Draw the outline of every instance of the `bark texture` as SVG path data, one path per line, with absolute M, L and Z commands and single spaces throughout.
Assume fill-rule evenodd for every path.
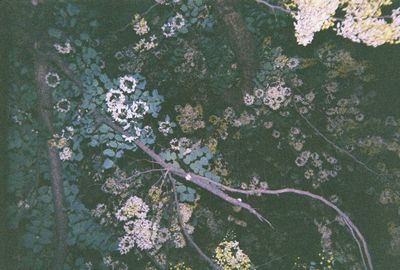
M 51 145 L 47 144 L 47 152 L 53 199 L 55 220 L 55 245 L 52 269 L 56 270 L 63 269 L 63 266 L 67 251 L 66 239 L 67 233 L 67 217 L 64 206 L 64 195 L 62 171 L 62 165 L 59 156 L 59 150 Z M 48 133 L 49 137 L 54 134 L 54 130 L 52 122 L 52 114 L 50 110 L 53 103 L 50 88 L 45 81 L 45 77 L 49 70 L 46 58 L 38 52 L 35 54 L 35 76 L 37 84 L 38 104 L 38 113 L 45 128 Z
M 247 92 L 251 91 L 253 87 L 253 82 L 252 80 L 256 73 L 258 64 L 257 57 L 257 51 L 254 39 L 250 32 L 247 30 L 245 22 L 240 13 L 235 10 L 234 5 L 235 1 L 229 0 L 216 0 L 215 5 L 218 13 L 223 23 L 228 36 L 229 42 L 236 56 L 240 73 L 239 93 L 242 95 Z

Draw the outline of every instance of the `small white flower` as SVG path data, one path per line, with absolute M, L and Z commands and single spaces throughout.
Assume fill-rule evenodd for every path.
M 255 97 L 253 95 L 247 94 L 244 97 L 244 102 L 246 106 L 250 106 L 254 103 Z
M 289 69 L 293 69 L 297 67 L 298 66 L 300 62 L 298 58 L 290 58 L 287 63 L 287 65 Z
M 65 113 L 69 111 L 71 106 L 70 107 L 70 102 L 66 99 L 64 98 L 57 102 L 56 106 L 55 104 L 55 109 L 59 112 L 63 112 Z
M 122 135 L 123 139 L 127 142 L 131 143 L 135 141 L 137 138 L 133 137 L 135 136 L 130 136 Z
M 254 91 L 254 95 L 258 98 L 262 98 L 264 95 L 264 90 L 262 89 L 257 89 Z
M 53 45 L 55 49 L 56 49 L 58 53 L 63 54 L 68 54 L 72 51 L 72 47 L 69 41 L 66 41 L 63 46 L 59 44 L 55 44 Z
M 70 159 L 72 156 L 72 150 L 68 147 L 64 147 L 62 151 L 59 154 L 60 160 L 66 161 L 64 160 L 70 160 Z
M 50 87 L 54 88 L 58 86 L 60 83 L 60 78 L 58 74 L 54 72 L 49 72 L 45 77 L 46 84 Z
M 135 23 L 133 26 L 133 28 L 136 34 L 139 35 L 143 35 L 147 34 L 150 30 L 149 25 L 148 27 L 147 22 L 144 18 L 140 18 L 140 15 L 135 15 Z
M 126 75 L 126 76 L 120 78 L 119 81 L 119 86 L 122 91 L 129 94 L 134 92 L 136 88 L 137 84 L 137 80 L 131 76 Z

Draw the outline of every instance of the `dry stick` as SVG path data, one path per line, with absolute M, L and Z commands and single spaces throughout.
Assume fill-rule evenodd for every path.
M 56 270 L 62 269 L 67 251 L 66 239 L 67 235 L 67 217 L 64 211 L 64 200 L 63 179 L 61 171 L 62 166 L 59 157 L 59 150 L 47 144 L 48 158 L 52 191 L 54 207 L 56 238 L 55 243 L 56 245 L 53 263 L 53 269 Z M 42 121 L 50 135 L 54 134 L 54 130 L 51 118 L 51 113 L 49 110 L 52 106 L 52 101 L 50 89 L 45 81 L 45 77 L 48 72 L 48 64 L 45 57 L 38 52 L 35 55 L 35 62 L 34 66 L 35 70 L 35 76 L 38 88 L 38 110 Z
M 342 217 L 348 227 L 356 234 L 359 239 L 355 238 L 358 245 L 361 240 L 364 252 L 368 262 L 369 269 L 373 270 L 371 257 L 365 239 L 356 226 L 352 222 L 348 216 L 336 206 L 321 196 L 305 191 L 290 188 L 275 190 L 258 190 L 248 191 L 231 188 L 223 185 L 201 176 L 190 173 L 187 173 L 183 170 L 165 162 L 160 156 L 146 146 L 139 140 L 135 140 L 134 143 L 157 163 L 168 171 L 176 175 L 184 178 L 188 181 L 210 192 L 228 202 L 234 205 L 244 208 L 256 216 L 261 220 L 267 222 L 271 227 L 271 223 L 260 215 L 256 210 L 249 205 L 231 197 L 218 188 L 219 187 L 230 192 L 240 193 L 248 195 L 257 195 L 261 193 L 271 195 L 278 195 L 282 193 L 292 193 L 312 198 L 321 202 L 333 209 Z M 97 121 L 105 124 L 124 135 L 130 136 L 130 134 L 117 125 L 110 119 L 95 111 Z M 60 60 L 55 64 L 60 64 L 62 70 L 70 70 Z M 68 73 L 74 77 L 73 72 Z M 82 85 L 81 84 L 78 79 L 78 86 Z M 364 257 L 364 255 L 361 251 L 361 256 Z
M 171 176 L 169 173 L 169 175 L 170 181 L 172 185 L 173 189 L 175 206 L 177 214 L 177 218 L 181 228 L 186 238 L 199 255 L 207 262 L 212 269 L 217 270 L 222 270 L 222 268 L 216 265 L 201 249 L 194 241 L 191 237 L 190 235 L 185 228 L 179 210 L 179 206 L 176 188 L 175 181 Z
M 134 140 L 134 144 L 138 147 L 149 156 L 157 163 L 169 172 L 173 173 L 173 174 L 184 178 L 190 182 L 208 191 L 235 206 L 238 206 L 245 209 L 255 216 L 260 220 L 267 223 L 272 227 L 273 227 L 271 223 L 259 213 L 250 205 L 234 198 L 228 195 L 207 181 L 200 181 L 197 176 L 191 179 L 186 176 L 190 175 L 183 170 L 175 167 L 171 164 L 166 163 L 163 159 L 139 140 Z M 83 90 L 85 88 L 81 81 L 77 77 L 70 69 L 62 60 L 59 56 L 55 54 L 50 53 L 46 56 L 51 59 L 75 84 Z M 104 116 L 99 112 L 96 111 L 94 112 L 97 123 L 103 123 L 107 125 L 116 131 L 126 136 L 130 136 L 130 134 L 122 128 L 114 123 L 112 119 Z
M 138 147 L 155 161 L 169 172 L 177 176 L 181 177 L 194 184 L 208 191 L 224 200 L 232 205 L 240 207 L 245 209 L 252 214 L 256 216 L 259 220 L 267 223 L 273 228 L 272 224 L 250 205 L 228 195 L 214 185 L 212 181 L 204 181 L 200 176 L 190 173 L 186 173 L 183 169 L 175 167 L 171 164 L 166 163 L 161 157 L 148 147 L 139 140 L 133 140 L 134 144 Z M 126 136 L 132 136 L 121 127 L 114 123 L 113 120 L 96 112 L 94 112 L 97 122 L 105 124 L 112 128 L 114 130 Z
M 369 266 L 365 268 L 373 270 L 372 260 L 369 252 L 367 244 L 365 239 L 355 224 L 351 220 L 348 215 L 341 210 L 334 204 L 323 197 L 319 195 L 314 194 L 310 192 L 291 188 L 287 188 L 275 190 L 264 189 L 246 190 L 237 189 L 222 185 L 218 183 L 218 186 L 227 191 L 237 193 L 248 195 L 257 195 L 262 194 L 273 195 L 277 195 L 287 193 L 297 194 L 303 196 L 309 197 L 319 201 L 336 211 L 341 218 L 342 218 L 346 225 L 350 230 L 355 240 L 360 247 L 362 246 L 363 252 L 360 252 L 363 262 L 364 260 L 364 255 L 367 259 L 368 265 Z

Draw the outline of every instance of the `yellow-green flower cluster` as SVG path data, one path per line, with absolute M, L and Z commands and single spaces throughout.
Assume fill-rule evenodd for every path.
M 168 269 L 173 270 L 192 270 L 192 268 L 188 266 L 185 262 L 180 262 L 175 265 L 173 266 L 169 266 L 171 267 Z
M 248 256 L 241 250 L 239 246 L 239 242 L 235 241 L 222 241 L 215 250 L 214 258 L 217 264 L 222 267 L 223 270 L 244 270 L 251 269 L 251 262 Z
M 204 128 L 205 124 L 203 120 L 202 121 L 203 115 L 203 110 L 201 105 L 198 105 L 194 107 L 188 104 L 187 104 L 183 107 L 179 105 L 175 106 L 175 110 L 180 114 L 176 117 L 176 120 L 184 133 L 190 133 L 198 129 Z

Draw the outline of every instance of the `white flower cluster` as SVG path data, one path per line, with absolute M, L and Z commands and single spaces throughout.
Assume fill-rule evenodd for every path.
M 71 148 L 67 147 L 64 147 L 60 153 L 59 151 L 59 154 L 60 160 L 66 161 L 64 160 L 70 160 L 72 156 L 72 152 Z
M 72 51 L 72 47 L 69 41 L 67 41 L 63 44 L 65 45 L 55 44 L 53 45 L 55 49 L 56 49 L 58 53 L 63 54 L 68 54 Z
M 149 109 L 149 105 L 144 101 L 138 100 L 129 101 L 130 94 L 134 93 L 136 89 L 138 81 L 134 77 L 130 76 L 125 76 L 120 78 L 119 83 L 119 90 L 112 89 L 107 93 L 105 98 L 107 105 L 107 109 L 112 115 L 113 119 L 119 123 L 123 124 L 125 130 L 131 127 L 131 124 L 135 122 L 137 119 L 141 119 L 145 116 Z M 131 142 L 138 138 L 142 135 L 143 131 L 146 133 L 151 133 L 151 127 L 146 127 L 142 129 L 135 126 L 135 136 L 124 136 L 125 140 Z
M 48 72 L 45 77 L 45 81 L 48 86 L 53 88 L 57 87 L 60 83 L 60 78 L 58 74 L 54 72 Z
M 309 151 L 304 151 L 296 158 L 295 162 L 298 167 L 302 167 L 305 166 L 305 165 L 308 161 L 310 157 L 311 152 Z
M 400 43 L 400 8 L 393 10 L 391 16 L 383 16 L 381 11 L 382 7 L 392 4 L 392 0 L 293 0 L 298 10 L 292 13 L 295 19 L 295 33 L 298 43 L 305 46 L 313 40 L 314 34 L 322 29 L 326 29 L 334 25 L 334 21 L 337 21 L 335 28 L 337 34 L 356 42 L 361 42 L 374 47 L 387 43 Z M 340 6 L 345 13 L 343 19 L 335 19 L 334 15 Z M 391 22 L 386 21 L 390 17 Z
M 159 222 L 146 219 L 149 208 L 145 202 L 140 197 L 132 196 L 127 201 L 122 208 L 117 211 L 116 216 L 119 221 L 126 221 L 123 226 L 125 233 L 125 235 L 119 239 L 119 243 L 118 248 L 121 254 L 127 254 L 132 248 L 136 247 L 141 250 L 159 249 L 163 243 L 165 243 L 170 237 L 169 231 L 165 228 L 160 228 Z
M 263 103 L 271 108 L 271 109 L 275 110 L 279 109 L 283 104 L 284 107 L 287 103 L 285 102 L 288 101 L 288 97 L 290 97 L 291 93 L 291 89 L 285 86 L 284 82 L 278 82 L 268 87 L 266 91 L 265 95 L 263 98 Z
M 295 26 L 295 34 L 298 43 L 304 46 L 308 44 L 313 40 L 314 34 L 322 29 L 325 23 L 327 23 L 334 14 L 339 5 L 339 0 L 294 0 L 294 2 L 297 6 L 298 11 L 294 13 L 294 18 L 296 19 Z
M 168 38 L 168 37 L 172 37 L 175 36 L 177 30 L 178 30 L 184 27 L 185 25 L 185 20 L 182 14 L 178 13 L 177 12 L 176 16 L 172 17 L 169 21 L 162 26 L 163 35 Z
M 389 24 L 384 18 L 379 17 L 381 14 L 380 9 L 382 5 L 388 4 L 392 1 L 379 0 L 377 1 L 359 0 L 357 1 L 351 0 L 346 8 L 346 14 L 343 21 L 337 23 L 337 34 L 358 43 L 362 42 L 370 46 L 376 47 L 384 44 L 388 42 L 391 43 L 398 43 L 400 40 L 400 8 L 392 11 L 391 20 L 393 21 Z
M 129 221 L 124 225 L 124 229 L 126 233 L 120 240 L 119 245 L 119 249 L 121 254 L 126 254 L 131 249 L 135 246 L 141 250 L 148 250 L 153 248 L 156 240 L 157 234 L 159 227 L 157 223 L 154 223 L 149 220 L 142 218 L 144 219 L 137 219 L 133 221 Z
M 157 38 L 155 35 L 151 35 L 149 39 L 142 38 L 133 48 L 135 49 L 133 50 L 140 52 L 147 51 L 154 48 L 158 46 L 158 43 L 156 42 Z
M 253 95 L 246 93 L 246 95 L 244 97 L 244 103 L 246 106 L 250 106 L 254 104 L 255 98 Z
M 150 30 L 150 28 L 147 23 L 147 21 L 143 18 L 139 17 L 141 16 L 137 14 L 136 16 L 135 14 L 133 28 L 136 34 L 139 35 L 143 35 L 147 34 Z
M 166 121 L 159 121 L 159 126 L 158 130 L 165 136 L 167 136 L 169 134 L 173 134 L 173 128 L 177 126 L 176 125 L 174 122 L 171 122 L 169 116 L 167 116 L 165 120 Z
M 126 202 L 123 207 L 118 210 L 116 214 L 117 219 L 120 221 L 127 221 L 127 220 L 135 217 L 140 218 L 144 218 L 146 217 L 149 210 L 149 208 L 147 204 L 140 198 L 136 196 L 131 196 Z
M 249 94 L 247 93 L 244 97 L 244 101 L 245 105 L 249 106 L 253 105 L 256 99 L 260 100 L 266 105 L 270 107 L 271 109 L 276 110 L 282 106 L 286 106 L 289 99 L 287 98 L 291 96 L 291 89 L 284 84 L 286 83 L 279 81 L 273 84 L 272 84 L 265 90 L 260 88 L 254 90 L 254 95 Z
M 178 208 L 179 210 L 179 214 L 183 223 L 187 223 L 190 219 L 192 215 L 193 211 L 193 210 L 188 204 L 180 203 Z
M 232 269 L 251 270 L 251 262 L 248 256 L 243 251 L 239 246 L 239 241 L 222 241 L 215 250 L 215 254 L 214 256 L 216 263 L 224 269 Z
M 59 100 L 54 107 L 58 112 L 62 112 L 65 113 L 69 111 L 71 107 L 70 102 L 70 101 L 64 98 L 60 100 Z
M 180 151 L 184 154 L 182 155 L 186 155 L 192 152 L 192 147 L 193 145 L 191 140 L 186 137 L 182 137 L 178 139 L 177 138 L 173 138 L 170 142 L 170 148 L 175 151 Z

